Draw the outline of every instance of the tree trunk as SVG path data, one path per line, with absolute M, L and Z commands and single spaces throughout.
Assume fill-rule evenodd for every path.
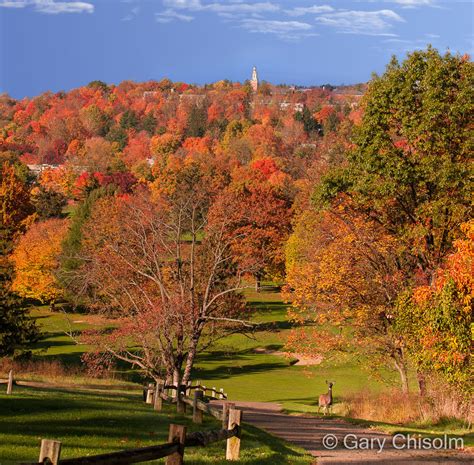
M 260 292 L 261 288 L 261 276 L 258 274 L 256 274 L 255 277 L 255 290 L 258 294 Z
M 180 368 L 176 367 L 174 370 L 173 375 L 173 382 L 172 384 L 178 388 L 175 390 L 173 390 L 173 397 L 177 397 L 179 388 L 181 383 Z
M 406 365 L 402 354 L 400 350 L 400 354 L 393 356 L 394 363 L 396 368 L 399 373 L 400 377 L 402 392 L 404 393 L 408 393 L 409 389 L 407 371 Z
M 426 394 L 426 380 L 425 375 L 422 371 L 418 370 L 417 371 L 417 376 L 419 391 L 420 396 L 424 397 Z
M 185 384 L 190 380 L 191 376 L 191 371 L 193 367 L 195 357 L 197 350 L 197 341 L 195 345 L 194 342 L 191 347 L 190 347 L 187 355 L 186 362 L 182 379 L 182 383 Z

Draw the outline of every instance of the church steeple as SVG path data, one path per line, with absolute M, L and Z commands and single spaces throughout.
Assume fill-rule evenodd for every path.
M 253 91 L 256 92 L 257 92 L 259 83 L 258 78 L 257 68 L 254 65 L 252 72 L 252 77 L 250 83 Z

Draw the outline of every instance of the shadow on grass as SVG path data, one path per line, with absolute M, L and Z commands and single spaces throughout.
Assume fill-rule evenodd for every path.
M 219 380 L 231 378 L 232 376 L 244 374 L 252 374 L 267 373 L 272 370 L 285 368 L 289 366 L 283 362 L 265 363 L 250 364 L 241 366 L 220 365 L 214 368 L 196 367 L 193 372 L 192 377 L 196 379 L 204 378 L 208 380 L 214 379 Z
M 289 321 L 272 321 L 274 322 L 270 322 L 260 323 L 257 327 L 255 333 L 261 332 L 263 331 L 274 332 L 278 332 L 282 330 L 286 330 L 291 329 L 296 326 L 295 324 Z
M 45 361 L 51 361 L 51 362 L 59 360 L 63 365 L 68 366 L 74 365 L 78 366 L 82 366 L 81 355 L 82 357 L 82 352 L 70 352 L 72 353 L 49 354 L 40 355 L 39 359 Z M 63 344 L 66 345 L 68 344 Z
M 244 422 L 243 428 L 241 457 L 239 462 L 248 465 L 294 465 L 300 463 L 310 463 L 304 459 L 308 456 L 304 451 L 300 452 L 288 446 L 285 442 L 266 432 Z M 258 443 L 263 443 L 270 452 L 265 454 L 263 458 L 261 453 L 254 455 L 253 450 Z M 209 465 L 209 459 L 201 459 L 192 457 L 185 462 L 194 465 Z M 220 465 L 225 462 L 223 459 L 210 462 Z M 198 449 L 193 449 L 192 452 L 197 453 Z M 216 448 L 217 444 L 212 447 Z
M 259 312 L 266 313 L 270 313 L 276 311 L 286 310 L 287 306 L 288 305 L 281 301 L 267 301 L 261 300 L 263 301 L 250 300 L 252 301 L 247 302 L 247 306 L 252 309 Z
M 0 423 L 0 434 L 8 443 L 11 452 L 9 458 L 24 460 L 37 453 L 38 438 L 45 437 L 55 438 L 63 442 L 63 457 L 68 458 L 148 446 L 167 442 L 169 423 L 178 423 L 187 425 L 189 431 L 204 430 L 219 428 L 219 423 L 212 419 L 205 418 L 203 425 L 193 425 L 189 417 L 177 416 L 169 405 L 161 412 L 156 412 L 138 400 L 139 396 L 125 395 L 118 397 L 88 393 L 65 393 L 58 389 L 34 389 L 19 388 L 12 397 L 0 396 L 2 408 L 1 415 L 6 419 Z M 303 463 L 304 455 L 272 436 L 246 423 L 243 428 L 242 463 L 250 465 L 281 465 Z M 190 448 L 187 463 L 198 465 L 220 464 L 224 462 L 225 440 L 205 448 Z M 0 463 L 5 463 L 4 457 L 0 457 Z

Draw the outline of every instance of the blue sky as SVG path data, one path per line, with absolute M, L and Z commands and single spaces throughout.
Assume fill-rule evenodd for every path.
M 113 84 L 126 79 L 141 81 L 166 77 L 175 80 L 201 84 L 227 78 L 238 82 L 250 77 L 251 67 L 256 64 L 261 78 L 271 82 L 308 85 L 356 83 L 368 80 L 372 72 L 382 72 L 391 55 L 405 56 L 406 52 L 430 43 L 440 50 L 473 54 L 473 1 L 439 0 L 374 0 L 368 1 L 302 0 L 0 0 L 0 92 L 7 92 L 16 99 L 49 91 L 69 90 L 97 79 Z

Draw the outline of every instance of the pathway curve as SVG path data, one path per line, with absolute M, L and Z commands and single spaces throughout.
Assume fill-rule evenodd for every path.
M 460 451 L 445 451 L 407 450 L 405 444 L 397 442 L 395 447 L 405 447 L 401 450 L 394 447 L 392 443 L 393 436 L 356 426 L 343 420 L 329 417 L 301 416 L 288 415 L 283 413 L 280 405 L 275 403 L 241 402 L 235 402 L 237 407 L 243 410 L 244 421 L 297 445 L 306 450 L 317 459 L 317 465 L 354 465 L 371 464 L 398 465 L 447 464 L 464 463 L 474 464 L 474 455 Z M 337 438 L 338 446 L 332 450 L 323 447 L 323 438 L 327 435 L 332 435 L 331 439 Z M 351 450 L 343 446 L 345 436 L 348 447 L 353 447 L 355 439 L 361 447 L 359 450 Z M 361 450 L 368 441 L 373 444 L 373 450 Z M 380 443 L 383 444 L 383 451 L 378 453 Z

